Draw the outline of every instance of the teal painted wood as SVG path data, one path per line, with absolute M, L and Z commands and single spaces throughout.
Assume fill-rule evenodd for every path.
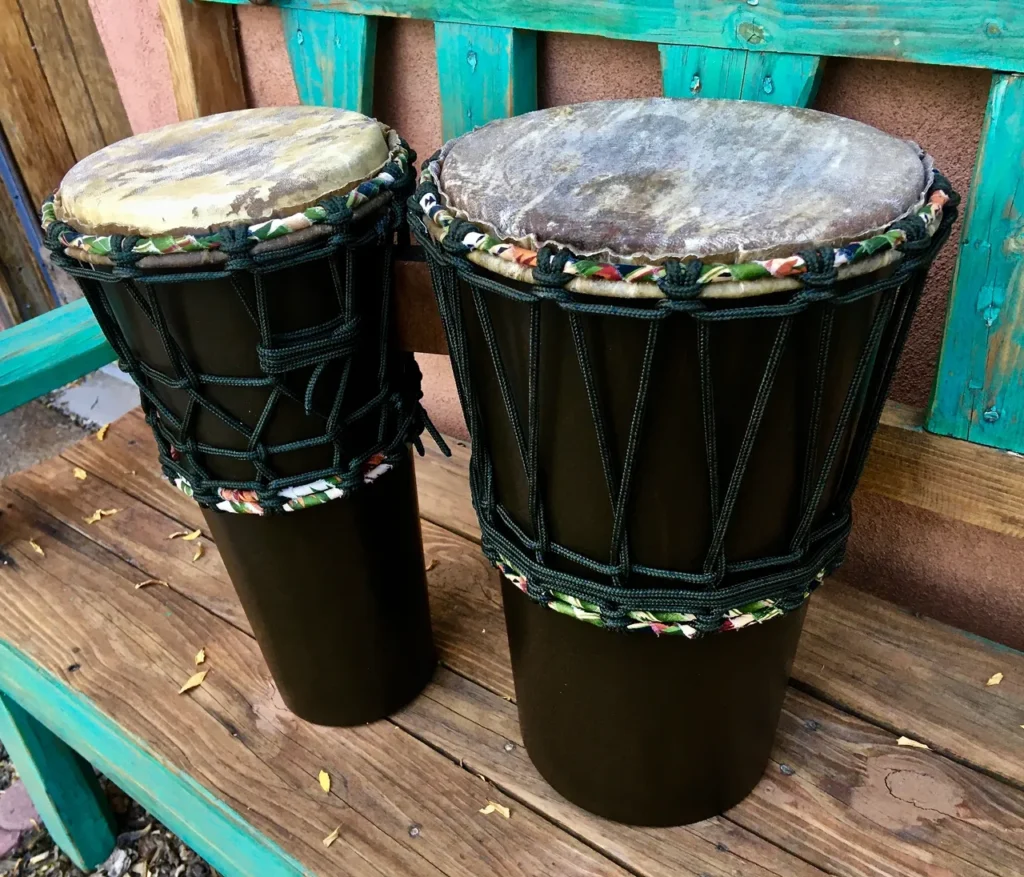
M 442 116 L 442 135 L 444 140 L 456 137 L 490 121 L 530 111 L 537 107 L 537 73 L 536 34 L 531 31 L 515 30 L 507 28 L 444 23 L 435 23 L 435 38 Z
M 79 300 L 0 332 L 0 414 L 64 385 L 114 360 L 116 355 L 105 339 L 86 301 Z
M 659 46 L 663 77 L 663 91 L 666 96 L 678 98 L 696 97 L 741 99 L 796 106 L 808 106 L 816 95 L 824 64 L 821 58 L 811 56 L 663 44 Z
M 15 702 L 0 692 L 0 736 L 39 814 L 56 844 L 80 870 L 89 871 L 106 860 L 115 846 L 114 822 L 105 796 L 90 765 Z
M 303 104 L 330 106 L 357 111 L 367 115 L 373 115 L 373 89 L 377 23 L 375 18 L 332 11 L 285 8 L 282 12 L 282 22 L 299 97 Z
M 5 641 L 0 641 L 0 686 L 5 694 L 111 779 L 183 839 L 225 877 L 302 877 L 308 873 L 301 864 L 186 774 L 164 763 L 103 713 L 95 705 Z
M 1024 76 L 996 75 L 993 79 L 963 227 L 942 349 L 926 428 L 933 432 L 1024 453 Z
M 355 14 L 404 17 L 521 29 L 589 34 L 616 39 L 822 56 L 868 57 L 946 65 L 987 67 L 994 70 L 1024 72 L 1024 10 L 1018 0 L 931 0 L 888 0 L 883 5 L 871 0 L 759 0 L 758 4 L 699 0 L 591 0 L 582 3 L 563 0 L 494 0 L 473 4 L 462 0 L 272 0 L 283 8 L 334 10 Z M 213 0 L 244 5 L 250 0 Z

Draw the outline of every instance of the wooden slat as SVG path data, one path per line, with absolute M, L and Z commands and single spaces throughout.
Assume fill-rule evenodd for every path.
M 300 100 L 304 104 L 339 107 L 373 115 L 374 64 L 377 26 L 374 18 L 337 12 L 283 9 L 282 16 L 285 38 Z
M 21 9 L 38 58 L 61 118 L 76 161 L 104 147 L 107 143 L 91 99 L 91 85 L 80 70 L 77 62 L 73 43 L 58 0 L 20 0 Z
M 625 877 L 626 872 L 428 747 L 384 722 L 347 730 L 311 726 L 288 713 L 275 692 L 253 639 L 168 588 L 133 589 L 138 570 L 38 510 L 31 502 L 5 495 L 6 550 L 14 562 L 0 568 L 3 639 L 67 682 L 173 766 L 186 771 L 310 868 L 322 873 L 478 876 L 483 873 Z M 182 679 L 193 671 L 192 655 L 204 645 L 210 673 L 202 687 L 186 698 L 176 694 Z M 489 799 L 514 807 L 514 819 L 483 819 L 478 811 Z M 335 779 L 329 796 L 320 789 L 315 777 L 322 768 Z M 340 823 L 340 840 L 327 850 L 319 841 Z M 25 541 L 36 533 L 47 554 L 39 557 Z M 68 617 L 54 615 L 50 601 L 57 592 Z M 76 673 L 66 674 L 69 653 L 75 648 Z M 122 497 L 125 518 L 135 513 L 137 505 Z M 199 828 L 193 821 L 185 839 Z
M 1020 218 L 1024 210 L 1024 174 L 1021 157 L 1024 152 L 1024 76 L 994 75 L 964 222 L 945 333 L 939 361 L 928 426 L 930 431 L 1024 453 L 1024 350 L 1020 342 L 1024 328 L 1024 235 Z
M 456 24 L 438 22 L 435 26 L 435 38 L 442 118 L 442 134 L 445 140 L 456 137 L 490 121 L 526 112 L 537 107 L 537 73 L 536 34 L 530 31 L 498 27 Z
M 18 321 L 28 319 L 52 309 L 54 302 L 53 294 L 44 277 L 37 254 L 26 233 L 27 207 L 19 190 L 20 179 L 14 178 L 15 168 L 5 164 L 4 145 L 0 142 L 0 272 L 5 276 L 7 289 Z M 14 188 L 8 186 L 8 182 L 14 183 Z
M 113 360 L 114 353 L 104 338 L 85 300 L 79 300 L 0 333 L 0 413 L 7 411 L 88 373 Z
M 407 17 L 489 26 L 587 34 L 617 39 L 826 56 L 871 57 L 936 64 L 985 67 L 996 70 L 1024 71 L 1024 23 L 1016 0 L 948 0 L 939 7 L 910 0 L 891 0 L 881 7 L 870 0 L 852 0 L 841 4 L 827 0 L 788 0 L 784 3 L 747 3 L 737 9 L 737 4 L 667 0 L 593 0 L 571 3 L 560 0 L 493 0 L 487 4 L 445 0 L 274 0 L 277 6 L 305 9 L 335 9 L 355 14 Z M 250 0 L 216 0 L 240 5 Z
M 824 64 L 817 56 L 784 54 L 663 44 L 659 47 L 663 74 L 663 91 L 665 96 L 677 98 L 699 97 L 749 100 L 797 106 L 808 106 L 815 98 Z
M 228 7 L 185 0 L 158 0 L 179 120 L 186 120 L 212 114 L 245 108 L 246 101 L 233 13 Z
M 69 35 L 79 71 L 88 88 L 88 95 L 105 143 L 109 144 L 130 136 L 132 131 L 112 70 L 88 3 L 81 0 L 57 0 L 58 5 Z
M 56 188 L 65 173 L 76 161 L 68 139 L 64 125 L 37 57 L 17 0 L 0 0 L 0 123 L 34 204 L 38 205 Z
M 959 760 L 1017 783 L 1024 761 L 1016 719 L 1024 709 L 1024 655 L 1003 652 L 946 627 L 921 620 L 832 582 L 812 600 L 795 674 L 799 684 L 843 705 L 859 719 L 797 691 L 789 694 L 771 766 L 753 795 L 722 819 L 670 830 L 631 829 L 599 821 L 566 804 L 546 786 L 526 759 L 509 699 L 514 693 L 493 570 L 460 537 L 425 527 L 426 556 L 437 562 L 430 574 L 432 610 L 444 662 L 459 673 L 486 686 L 489 692 L 443 671 L 423 697 L 394 719 L 400 726 L 492 781 L 512 797 L 538 810 L 640 874 L 814 874 L 813 866 L 841 876 L 1015 874 L 1024 864 L 1024 793 L 933 753 L 897 747 L 894 738 L 903 732 Z M 126 465 L 146 466 L 152 449 L 136 416 L 115 423 L 107 437 L 120 435 L 129 457 L 110 452 L 106 471 L 74 484 L 67 465 L 63 483 L 45 489 L 27 473 L 11 482 L 20 495 L 61 503 L 60 495 L 88 489 L 93 477 L 113 478 L 134 490 Z M 432 482 L 421 475 L 432 463 L 420 461 L 419 492 L 425 507 L 432 503 Z M 69 454 L 77 462 L 95 458 L 96 440 L 86 441 Z M 986 687 L 984 681 L 997 669 L 1007 674 L 1001 686 Z M 164 484 L 150 502 L 160 506 L 174 490 Z M 799 857 L 792 859 L 762 842 L 768 840 Z M 719 859 L 720 844 L 739 859 Z M 145 549 L 137 543 L 130 556 L 145 558 Z M 174 582 L 185 594 L 193 586 Z

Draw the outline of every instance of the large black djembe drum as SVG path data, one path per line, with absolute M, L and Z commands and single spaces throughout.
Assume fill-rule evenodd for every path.
M 954 220 L 956 196 L 918 147 L 858 123 L 812 111 L 738 102 L 655 100 L 593 103 L 547 110 L 493 123 L 449 143 L 427 163 L 410 207 L 410 224 L 427 251 L 463 407 L 473 442 L 470 481 L 485 553 L 500 571 L 520 719 L 528 752 L 542 774 L 571 801 L 614 820 L 649 825 L 683 824 L 723 812 L 750 792 L 766 766 L 809 595 L 840 564 L 851 525 L 850 502 L 930 264 Z
M 409 149 L 393 130 L 354 112 L 297 107 L 230 113 L 177 124 L 112 145 L 74 166 L 43 211 L 48 242 L 58 263 L 77 278 L 121 365 L 136 380 L 167 478 L 199 503 L 285 703 L 301 717 L 323 724 L 350 725 L 382 718 L 415 696 L 429 680 L 434 662 L 411 450 L 428 422 L 419 404 L 421 378 L 411 355 L 395 349 L 389 316 L 394 238 L 414 181 Z

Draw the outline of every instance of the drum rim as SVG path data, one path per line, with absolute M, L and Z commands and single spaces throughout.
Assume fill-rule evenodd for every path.
M 454 141 L 450 142 L 423 163 L 417 192 L 409 202 L 409 211 L 420 217 L 432 238 L 451 252 L 457 252 L 490 273 L 532 285 L 561 287 L 576 293 L 622 299 L 664 299 L 673 297 L 670 265 L 686 266 L 693 275 L 687 297 L 737 299 L 801 289 L 806 284 L 799 278 L 810 271 L 808 255 L 829 253 L 837 281 L 873 273 L 901 259 L 903 246 L 908 242 L 907 223 L 922 223 L 925 238 L 932 239 L 941 225 L 943 209 L 950 200 L 951 186 L 925 153 L 921 154 L 929 175 L 921 204 L 868 237 L 837 247 L 821 247 L 777 258 L 733 262 L 705 261 L 695 258 L 650 260 L 624 265 L 577 256 L 570 248 L 547 244 L 535 250 L 495 237 L 485 228 L 448 207 L 439 186 L 443 157 Z M 548 266 L 538 273 L 538 263 Z
M 284 217 L 271 217 L 252 224 L 239 223 L 223 226 L 204 234 L 173 234 L 146 236 L 115 234 L 85 234 L 57 217 L 55 201 L 58 191 L 49 196 L 41 207 L 41 223 L 49 248 L 81 263 L 102 266 L 114 266 L 126 261 L 150 269 L 196 267 L 209 265 L 211 261 L 226 261 L 226 256 L 222 249 L 227 242 L 242 237 L 250 249 L 286 246 L 297 237 L 301 239 L 349 220 L 373 213 L 408 185 L 414 173 L 415 152 L 394 129 L 379 123 L 389 148 L 389 158 L 375 173 L 343 192 L 327 196 L 315 204 Z

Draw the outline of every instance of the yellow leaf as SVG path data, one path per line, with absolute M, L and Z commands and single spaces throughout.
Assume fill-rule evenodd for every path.
M 181 694 L 198 687 L 202 684 L 206 677 L 208 672 L 204 670 L 197 673 L 192 676 L 183 684 L 178 693 Z
M 182 536 L 183 541 L 193 541 L 200 537 L 202 530 L 196 529 L 189 532 Z
M 166 587 L 169 587 L 168 583 L 164 580 L 154 579 L 151 578 L 138 583 L 134 586 L 136 590 L 152 585 L 162 585 Z
M 198 543 L 196 549 L 195 553 L 192 559 L 192 562 L 195 562 L 203 556 L 204 551 L 202 543 Z
M 104 517 L 110 516 L 116 514 L 118 510 L 116 509 L 97 509 L 93 514 L 83 520 L 88 524 L 92 524 L 98 522 Z
M 331 787 L 331 782 L 329 774 L 325 770 L 320 770 L 318 778 L 319 779 L 319 783 L 324 792 L 329 792 Z
M 900 736 L 897 741 L 897 745 L 927 750 L 929 747 L 924 744 L 905 736 Z
M 110 427 L 110 423 L 102 425 L 96 434 L 97 441 L 103 441 L 105 438 Z
M 340 826 L 334 830 L 322 840 L 322 844 L 328 848 L 338 839 L 340 831 Z
M 425 571 L 429 572 L 436 567 L 438 562 L 436 558 L 431 558 L 428 562 L 425 567 Z
M 205 662 L 206 658 L 205 648 L 201 648 L 195 657 L 195 663 L 197 666 Z
M 170 534 L 169 534 L 167 538 L 172 540 L 176 538 L 183 537 L 189 535 L 190 531 L 186 530 L 182 530 L 180 531 L 176 531 Z
M 510 818 L 510 808 L 489 801 L 486 806 L 478 811 L 480 814 L 487 815 L 497 812 L 506 819 Z
M 73 472 L 74 478 L 81 480 L 85 480 L 87 477 L 87 472 L 83 469 L 78 467 L 74 467 Z
M 1004 677 L 1002 672 L 998 672 L 994 674 L 987 680 L 986 685 L 987 687 L 998 685 L 1000 684 Z
M 45 553 L 41 546 L 33 539 L 29 539 L 29 543 L 35 552 L 41 556 L 45 557 Z

